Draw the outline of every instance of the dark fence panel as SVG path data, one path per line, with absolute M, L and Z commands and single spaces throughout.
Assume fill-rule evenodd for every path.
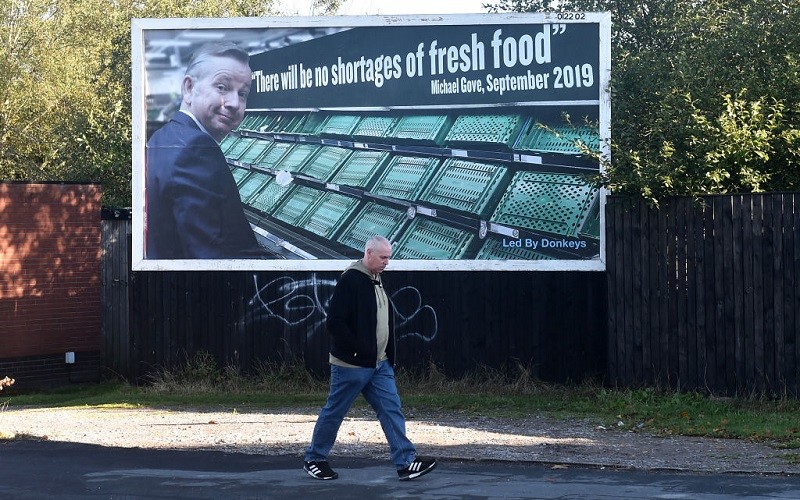
M 800 346 L 798 328 L 800 261 L 800 194 L 755 194 L 666 200 L 658 210 L 642 202 L 610 197 L 607 204 L 607 262 L 609 323 L 608 382 L 621 386 L 659 386 L 724 394 L 760 394 L 797 396 L 800 391 Z
M 102 362 L 105 370 L 125 377 L 129 373 L 131 361 L 130 330 L 128 282 L 131 274 L 131 225 L 129 212 L 104 208 L 102 212 L 101 233 L 102 256 L 100 277 L 101 281 L 102 334 L 103 340 Z
M 497 368 L 519 362 L 531 369 L 534 375 L 545 381 L 580 381 L 601 375 L 605 366 L 606 325 L 605 306 L 605 276 L 601 273 L 395 272 L 387 271 L 384 278 L 397 310 L 398 363 L 406 369 L 426 369 L 431 361 L 447 375 L 458 376 L 481 365 Z M 323 376 L 327 369 L 327 337 L 324 324 L 325 314 L 338 272 L 135 272 L 130 285 L 132 365 L 128 375 L 132 379 L 142 379 L 157 368 L 175 366 L 200 349 L 211 352 L 220 364 L 235 364 L 248 371 L 257 363 L 302 359 L 310 371 Z
M 800 395 L 800 194 L 771 194 L 669 199 L 657 210 L 641 202 L 609 197 L 606 210 L 607 272 L 387 272 L 386 279 L 398 312 L 399 362 L 405 368 L 424 369 L 430 361 L 447 374 L 455 377 L 480 365 L 499 368 L 517 361 L 532 369 L 534 375 L 546 381 L 578 381 L 592 377 L 620 387 L 656 386 L 724 394 Z M 129 221 L 113 220 L 119 229 L 104 226 L 103 316 L 106 367 L 132 380 L 140 380 L 157 368 L 174 366 L 199 350 L 210 351 L 222 363 L 234 363 L 251 370 L 257 362 L 302 359 L 313 373 L 326 374 L 327 340 L 324 331 L 325 310 L 338 273 L 218 272 L 129 272 Z

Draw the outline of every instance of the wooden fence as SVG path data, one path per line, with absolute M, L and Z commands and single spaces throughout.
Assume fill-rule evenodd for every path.
M 639 202 L 610 196 L 606 208 L 607 272 L 390 272 L 387 276 L 403 315 L 399 350 L 404 366 L 422 367 L 431 360 L 452 376 L 480 365 L 498 367 L 519 362 L 532 368 L 534 376 L 550 381 L 579 381 L 592 377 L 617 388 L 655 386 L 725 395 L 752 394 L 800 396 L 800 205 L 800 194 L 772 194 L 670 199 L 657 210 Z M 320 330 L 335 273 L 129 272 L 130 221 L 113 219 L 103 226 L 106 257 L 103 271 L 105 362 L 108 369 L 136 381 L 158 367 L 175 365 L 197 350 L 209 350 L 222 362 L 236 362 L 246 368 L 259 361 L 302 357 L 312 372 L 324 372 L 327 344 Z
M 607 380 L 618 386 L 658 386 L 723 394 L 757 394 L 798 396 L 800 377 L 800 291 L 800 194 L 753 195 L 709 196 L 701 199 L 677 198 L 665 201 L 659 209 L 650 208 L 643 203 L 611 197 L 607 206 L 608 346 Z
M 176 366 L 198 350 L 210 351 L 220 364 L 236 364 L 246 371 L 255 368 L 258 363 L 302 360 L 313 374 L 325 375 L 328 347 L 324 326 L 325 312 L 338 272 L 130 272 L 130 221 L 115 219 L 103 221 L 105 258 L 103 267 L 105 368 L 132 381 L 142 380 L 159 368 Z M 541 380 L 561 382 L 599 378 L 604 370 L 606 353 L 605 276 L 601 273 L 547 272 L 416 272 L 386 271 L 385 281 L 398 312 L 397 331 L 399 364 L 406 369 L 424 370 L 433 362 L 445 375 L 458 376 L 479 366 L 500 369 L 521 365 Z
M 129 211 L 108 209 L 104 208 L 102 212 L 101 233 L 102 256 L 100 277 L 101 281 L 101 297 L 103 342 L 102 361 L 104 370 L 123 377 L 129 377 L 131 368 L 130 319 L 130 307 L 129 284 L 131 275 L 131 224 Z
M 604 276 L 600 273 L 490 273 L 472 272 L 446 273 L 386 271 L 385 282 L 397 311 L 398 362 L 404 369 L 425 370 L 431 361 L 448 376 L 457 376 L 481 366 L 499 369 L 518 362 L 531 370 L 531 375 L 547 381 L 580 381 L 600 374 L 605 364 Z M 288 360 L 303 360 L 310 371 L 321 376 L 327 371 L 328 343 L 324 323 L 327 306 L 338 272 L 134 272 L 130 286 L 131 300 L 130 345 L 132 356 L 129 375 L 137 380 L 158 367 L 176 366 L 189 354 L 202 350 L 212 353 L 220 364 L 235 364 L 248 371 L 260 362 L 282 362 Z

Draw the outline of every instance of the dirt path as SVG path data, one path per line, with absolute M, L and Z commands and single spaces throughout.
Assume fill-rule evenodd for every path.
M 531 461 L 563 466 L 572 464 L 643 469 L 691 470 L 701 472 L 800 474 L 800 464 L 788 461 L 789 451 L 779 450 L 763 444 L 737 440 L 675 436 L 659 437 L 648 433 L 606 429 L 579 421 L 556 420 L 534 416 L 523 419 L 469 418 L 416 413 L 408 415 L 408 433 L 422 454 L 454 459 Z M 311 436 L 317 409 L 296 409 L 242 412 L 231 409 L 204 411 L 177 409 L 104 409 L 90 408 L 20 409 L 8 408 L 0 414 L 0 435 L 86 443 L 107 446 L 185 449 L 212 449 L 255 454 L 297 455 L 298 462 Z M 348 455 L 388 460 L 388 453 L 379 424 L 367 410 L 353 410 L 343 425 L 332 455 Z

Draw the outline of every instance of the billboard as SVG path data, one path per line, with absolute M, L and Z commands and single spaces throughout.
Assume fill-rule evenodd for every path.
M 606 13 L 554 13 L 411 16 L 299 17 L 208 19 L 139 19 L 133 21 L 133 265 L 136 270 L 340 270 L 362 254 L 365 240 L 377 233 L 393 241 L 393 270 L 605 270 L 604 217 L 605 193 L 591 182 L 610 155 L 610 15 Z M 232 44 L 247 53 L 244 63 L 226 49 Z

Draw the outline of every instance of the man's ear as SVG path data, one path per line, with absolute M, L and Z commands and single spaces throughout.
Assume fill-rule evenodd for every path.
M 192 90 L 194 86 L 194 79 L 189 75 L 185 75 L 182 81 L 181 90 L 182 88 L 182 100 L 187 104 L 191 104 L 191 96 Z

